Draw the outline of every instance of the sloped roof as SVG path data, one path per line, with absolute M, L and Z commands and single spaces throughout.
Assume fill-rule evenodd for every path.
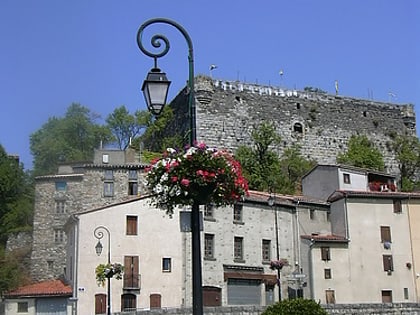
M 362 190 L 337 190 L 333 193 L 332 193 L 328 199 L 329 202 L 333 202 L 341 199 L 346 197 L 363 198 L 385 198 L 392 199 L 390 198 L 399 199 L 420 199 L 420 193 L 416 192 L 391 192 L 393 191 L 385 192 L 370 191 Z
M 349 240 L 346 238 L 345 237 L 333 234 L 313 234 L 309 235 L 301 235 L 301 238 L 304 239 L 310 240 L 314 242 L 340 242 L 347 243 Z
M 72 296 L 72 288 L 61 280 L 48 280 L 23 286 L 11 291 L 7 292 L 5 295 L 6 298 L 16 297 L 38 297 L 61 296 Z

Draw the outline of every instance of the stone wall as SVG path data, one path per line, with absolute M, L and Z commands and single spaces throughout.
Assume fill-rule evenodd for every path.
M 250 134 L 253 128 L 263 121 L 273 122 L 282 140 L 282 145 L 274 149 L 281 154 L 285 148 L 295 144 L 300 145 L 303 155 L 324 164 L 334 164 L 337 153 L 346 151 L 349 138 L 356 134 L 365 134 L 374 142 L 384 155 L 388 173 L 399 174 L 394 154 L 389 148 L 394 134 L 405 134 L 416 135 L 416 128 L 414 108 L 412 104 L 400 105 L 326 94 L 292 90 L 236 82 L 212 80 L 210 77 L 198 76 L 195 81 L 197 126 L 197 139 L 203 141 L 212 146 L 223 147 L 234 150 L 241 145 L 252 145 Z M 175 109 L 176 118 L 169 129 L 173 133 L 187 134 L 189 128 L 187 97 L 183 89 L 170 105 Z
M 337 314 L 348 315 L 363 315 L 367 314 L 374 315 L 420 315 L 420 305 L 407 303 L 397 303 L 393 304 L 347 304 L 322 305 L 329 315 Z M 265 309 L 265 307 L 259 306 L 239 306 L 235 307 L 204 307 L 204 314 L 209 315 L 260 315 Z M 192 315 L 192 308 L 182 308 L 180 309 L 160 309 L 143 311 L 123 312 L 112 313 L 115 315 L 156 315 L 160 314 L 177 315 Z

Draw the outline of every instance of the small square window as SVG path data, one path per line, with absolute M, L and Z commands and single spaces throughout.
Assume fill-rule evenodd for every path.
M 28 302 L 18 302 L 17 305 L 17 312 L 20 313 L 28 313 Z
M 324 279 L 330 279 L 332 278 L 331 269 L 324 269 Z
M 54 231 L 54 239 L 55 243 L 63 243 L 65 240 L 65 232 L 63 230 L 57 229 L 55 230 Z
M 171 258 L 162 258 L 162 271 L 165 272 L 171 272 Z
M 67 183 L 65 182 L 59 181 L 61 182 L 55 182 L 55 185 L 56 191 L 66 191 L 67 187 Z
M 137 170 L 129 170 L 129 180 L 136 180 L 138 179 L 138 175 Z
M 66 213 L 65 206 L 65 201 L 61 200 L 57 201 L 56 202 L 56 211 L 54 211 L 58 214 L 62 214 Z
M 107 180 L 112 180 L 114 179 L 113 174 L 113 170 L 104 170 L 104 179 Z
M 343 173 L 343 180 L 345 184 L 350 184 L 351 182 L 350 178 L 350 174 L 346 173 Z
M 107 197 L 112 197 L 114 194 L 114 183 L 112 182 L 104 182 L 104 196 Z

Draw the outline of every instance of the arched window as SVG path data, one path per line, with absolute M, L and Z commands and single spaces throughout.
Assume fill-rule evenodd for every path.
M 106 294 L 96 294 L 95 297 L 95 314 L 105 314 L 106 312 L 107 303 Z
M 301 123 L 298 122 L 294 124 L 293 127 L 293 131 L 297 133 L 301 133 L 299 134 L 303 133 L 303 127 Z
M 136 310 L 136 296 L 133 294 L 124 294 L 122 295 L 121 296 L 121 311 L 131 311 Z

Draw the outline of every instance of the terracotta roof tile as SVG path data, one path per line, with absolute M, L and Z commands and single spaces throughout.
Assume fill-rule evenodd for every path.
M 301 238 L 304 239 L 312 240 L 316 242 L 349 242 L 347 241 L 349 240 L 342 236 L 331 234 L 313 234 L 309 235 L 301 235 Z
M 35 296 L 72 296 L 72 290 L 70 286 L 64 283 L 60 280 L 49 280 L 47 281 L 40 282 L 20 287 L 14 290 L 10 291 L 5 294 L 6 297 L 19 297 L 26 296 L 24 297 Z

